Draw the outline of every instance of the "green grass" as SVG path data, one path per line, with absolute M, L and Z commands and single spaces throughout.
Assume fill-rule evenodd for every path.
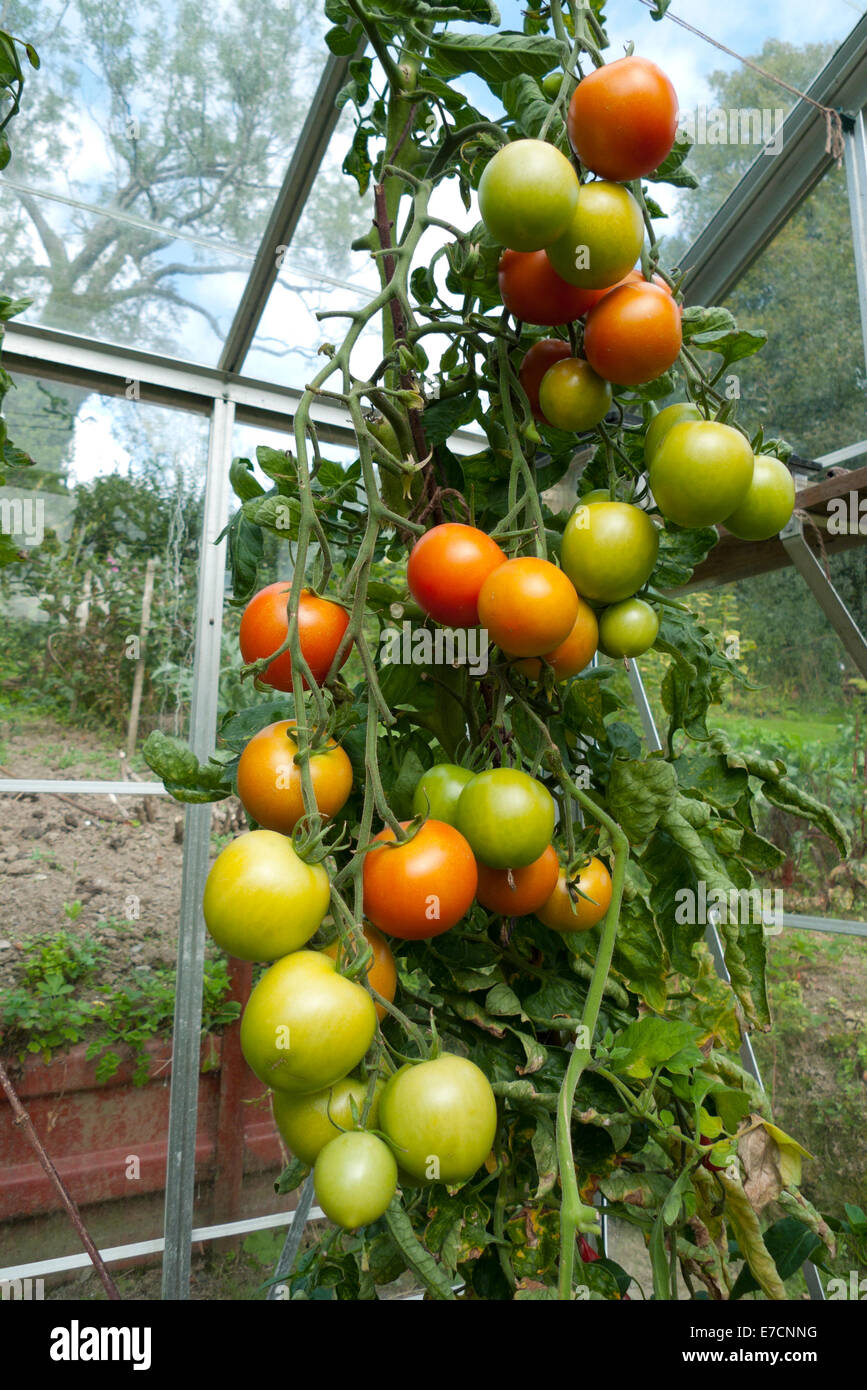
M 708 727 L 719 727 L 741 742 L 759 739 L 763 741 L 782 736 L 809 742 L 816 742 L 830 748 L 840 746 L 840 724 L 845 716 L 841 713 L 803 715 L 795 713 L 753 717 L 712 710 L 708 717 Z

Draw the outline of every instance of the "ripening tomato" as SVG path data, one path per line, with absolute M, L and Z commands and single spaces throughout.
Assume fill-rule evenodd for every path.
M 594 70 L 580 81 L 570 101 L 567 126 L 571 146 L 583 164 L 601 177 L 624 183 L 654 172 L 673 148 L 677 129 L 678 101 L 674 87 L 664 72 L 649 60 L 634 55 L 614 61 Z
M 484 908 L 505 916 L 521 916 L 533 913 L 546 902 L 555 888 L 559 871 L 559 862 L 555 848 L 550 844 L 540 857 L 525 867 L 512 869 L 493 869 L 479 861 L 477 899 Z
M 474 774 L 467 768 L 454 764 L 436 764 L 422 775 L 414 791 L 412 807 L 414 816 L 427 816 L 454 826 L 459 798 L 464 787 Z
M 571 357 L 572 351 L 570 344 L 561 339 L 542 339 L 532 345 L 522 360 L 519 372 L 519 379 L 530 404 L 534 416 L 537 420 L 545 421 L 539 405 L 539 388 L 543 378 L 551 366 L 560 361 Z
M 552 796 L 543 784 L 522 770 L 507 768 L 494 768 L 479 773 L 464 788 L 458 806 L 458 826 L 478 860 L 493 869 L 516 869 L 528 866 L 540 857 L 550 843 L 554 831 L 555 808 Z
M 388 827 L 374 837 L 380 844 L 366 852 L 363 864 L 363 898 L 365 915 L 379 928 L 392 936 L 409 940 L 424 939 L 439 935 L 453 927 L 467 912 L 476 893 L 477 868 L 471 847 L 457 828 L 429 818 L 408 842 L 395 845 L 395 833 Z M 401 822 L 405 830 L 410 822 Z
M 668 431 L 674 424 L 689 420 L 695 421 L 704 418 L 699 408 L 691 402 L 677 402 L 664 408 L 653 416 L 647 429 L 644 446 L 644 463 L 649 467 L 657 448 Z
M 343 1229 L 352 1230 L 371 1224 L 384 1214 L 396 1192 L 398 1176 L 396 1161 L 391 1149 L 378 1136 L 362 1131 L 343 1133 L 324 1146 L 316 1160 L 314 1170 L 314 1190 L 317 1203 L 328 1219 Z
M 564 570 L 581 596 L 590 601 L 613 603 L 629 597 L 646 583 L 656 563 L 659 545 L 659 532 L 649 516 L 638 507 L 624 502 L 599 501 L 590 505 L 580 504 L 567 522 L 561 546 L 561 560 Z
M 679 355 L 682 344 L 681 316 L 678 306 L 671 294 L 652 284 L 630 283 L 614 288 L 589 311 L 585 325 L 584 348 L 588 362 L 599 375 L 621 386 L 632 386 L 654 380 L 671 367 Z
M 579 596 L 578 603 L 578 614 L 571 632 L 561 644 L 540 658 L 526 658 L 515 663 L 516 667 L 531 680 L 539 680 L 543 672 L 543 662 L 551 667 L 556 681 L 561 682 L 583 671 L 590 662 L 598 647 L 598 626 L 596 614 L 587 602 Z
M 655 642 L 659 629 L 659 617 L 655 610 L 644 600 L 633 597 L 605 608 L 599 618 L 599 650 L 613 658 L 635 658 L 647 651 Z
M 558 275 L 572 284 L 589 289 L 610 289 L 633 268 L 640 254 L 644 238 L 644 223 L 639 205 L 627 189 L 618 184 L 609 182 L 593 182 L 581 186 L 576 208 L 563 233 L 547 247 L 545 252 Z
M 467 1058 L 445 1053 L 433 1060 L 403 1066 L 387 1082 L 380 1101 L 380 1128 L 396 1151 L 402 1170 L 420 1182 L 440 1181 L 451 1186 L 467 1182 L 489 1156 L 496 1132 L 497 1118 L 496 1100 L 489 1081 L 479 1067 Z
M 605 865 L 597 857 L 592 857 L 588 865 L 581 869 L 573 881 L 579 891 L 592 901 L 579 897 L 573 902 L 568 890 L 565 870 L 561 870 L 551 897 L 537 910 L 536 915 L 546 926 L 561 932 L 578 932 L 587 930 L 598 924 L 607 911 L 611 901 L 612 887 L 610 875 Z
M 592 429 L 604 419 L 611 407 L 613 394 L 611 384 L 597 375 L 585 360 L 570 356 L 553 364 L 542 379 L 539 390 L 541 417 L 556 428 L 568 432 L 582 432 Z
M 298 626 L 301 651 L 318 685 L 324 681 L 349 623 L 349 614 L 340 605 L 319 597 L 308 590 L 303 590 L 299 599 Z M 262 589 L 248 603 L 241 618 L 240 631 L 240 647 L 243 660 L 248 663 L 267 657 L 282 645 L 288 634 L 287 608 L 291 586 L 288 582 L 278 581 Z M 263 682 L 281 691 L 292 691 L 293 683 L 290 653 L 288 649 L 266 667 L 261 678 Z M 348 644 L 340 659 L 339 666 L 343 665 L 349 654 Z
M 714 421 L 703 420 L 697 421 L 685 420 L 673 425 L 665 434 L 654 452 L 648 475 L 649 486 L 656 502 L 664 516 L 682 526 L 691 527 L 708 526 L 722 522 L 736 510 L 746 496 L 753 478 L 754 458 L 749 441 L 736 428 Z
M 322 1090 L 343 1079 L 361 1060 L 373 1041 L 377 1022 L 372 996 L 362 986 L 337 974 L 334 961 L 322 951 L 298 950 L 273 963 L 254 987 L 243 1014 L 240 1033 L 242 1052 L 250 1068 L 264 1085 L 274 1089 L 302 1095 Z
M 489 575 L 482 586 L 478 602 L 479 620 L 493 642 L 509 655 L 521 657 L 542 655 L 565 640 L 571 631 L 578 613 L 578 597 L 573 586 L 563 572 L 550 562 L 536 557 L 519 557 L 509 560 Z
M 434 527 L 419 538 L 411 551 L 407 566 L 407 581 L 411 594 L 421 608 L 438 622 L 457 627 L 478 626 L 478 596 L 483 583 L 492 570 L 505 563 L 506 556 L 494 540 L 478 529 L 461 523 L 445 523 Z
M 573 214 L 579 193 L 578 177 L 570 161 L 551 143 L 534 139 L 519 139 L 501 148 L 484 168 L 478 188 L 479 214 L 492 238 L 506 247 L 523 252 L 531 252 L 546 247 L 562 233 Z
M 322 1090 L 304 1095 L 294 1095 L 278 1091 L 270 1093 L 275 1124 L 291 1153 L 306 1165 L 312 1166 L 322 1148 L 342 1131 L 355 1129 L 351 1105 L 353 1101 L 358 1115 L 362 1116 L 368 1088 L 367 1082 L 357 1078 L 347 1077 Z M 375 1089 L 366 1124 L 371 1129 L 377 1128 L 379 1101 L 384 1082 L 380 1082 Z
M 742 501 L 723 523 L 729 532 L 740 539 L 755 541 L 768 539 L 777 534 L 791 518 L 795 503 L 795 486 L 791 473 L 782 461 L 770 455 L 755 455 L 752 482 Z
M 515 318 L 527 324 L 549 327 L 562 325 L 581 318 L 606 291 L 583 289 L 571 284 L 556 273 L 545 251 L 523 253 L 507 249 L 500 258 L 498 269 L 499 290 L 504 305 Z
M 328 877 L 322 864 L 308 865 L 298 856 L 290 839 L 269 829 L 249 831 L 230 842 L 220 853 L 209 872 L 204 891 L 203 912 L 208 931 L 218 945 L 236 958 L 249 961 L 271 961 L 301 948 L 316 933 L 328 910 L 331 895 Z
M 301 783 L 301 768 L 293 762 L 298 746 L 294 736 L 295 720 L 284 720 L 267 726 L 254 735 L 241 754 L 237 771 L 237 792 L 245 810 L 262 827 L 289 835 L 304 813 Z M 352 787 L 352 768 L 348 755 L 332 739 L 327 745 L 310 757 L 309 763 L 316 805 L 323 816 L 334 817 L 346 802 Z
M 363 926 L 363 934 L 374 955 L 367 968 L 366 976 L 368 985 L 385 999 L 392 1003 L 395 997 L 397 982 L 397 972 L 394 956 L 388 943 L 379 931 L 367 922 Z M 342 945 L 339 939 L 325 949 L 327 954 L 337 962 L 338 968 L 342 967 L 345 956 Z M 381 1022 L 388 1012 L 382 1004 L 375 1003 L 376 1013 Z

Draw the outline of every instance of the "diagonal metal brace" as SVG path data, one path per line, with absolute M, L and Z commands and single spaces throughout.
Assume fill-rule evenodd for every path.
M 780 534 L 780 539 L 795 567 L 801 575 L 861 675 L 867 678 L 867 643 L 857 624 L 837 592 L 820 562 L 806 540 L 801 519 L 794 515 Z

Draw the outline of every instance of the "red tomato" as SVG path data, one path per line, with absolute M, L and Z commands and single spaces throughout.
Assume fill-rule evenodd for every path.
M 450 929 L 465 915 L 475 896 L 478 876 L 475 858 L 467 840 L 454 827 L 429 818 L 410 841 L 388 848 L 395 840 L 394 832 L 388 827 L 375 837 L 384 846 L 368 849 L 363 862 L 363 898 L 365 915 L 378 927 L 392 936 L 412 940 L 436 936 Z
M 519 371 L 519 379 L 530 403 L 535 419 L 545 422 L 539 407 L 539 388 L 543 377 L 553 364 L 572 355 L 571 345 L 561 339 L 543 339 L 533 344 L 523 359 Z
M 302 590 L 299 601 L 298 622 L 301 651 L 318 685 L 324 681 L 349 622 L 348 612 L 337 604 L 319 597 L 308 590 Z M 240 650 L 245 663 L 267 657 L 281 646 L 288 633 L 287 607 L 291 584 L 285 581 L 278 581 L 262 589 L 248 603 L 242 616 L 240 627 Z M 293 687 L 290 653 L 288 649 L 268 665 L 262 677 L 263 682 L 281 691 L 291 691 Z M 349 655 L 349 643 L 340 660 L 341 667 Z
M 585 328 L 584 347 L 587 360 L 598 375 L 621 386 L 642 384 L 660 376 L 674 363 L 681 349 L 682 337 L 680 313 L 672 296 L 653 284 L 625 284 L 610 290 L 588 314 Z
M 366 922 L 363 926 L 363 934 L 373 953 L 373 957 L 367 968 L 366 976 L 368 984 L 381 996 L 390 1002 L 394 1000 L 397 983 L 397 972 L 395 960 L 389 944 L 378 930 Z M 341 941 L 339 939 L 324 949 L 326 953 L 336 961 L 339 969 L 343 967 L 345 955 Z M 384 1018 L 387 1012 L 384 1006 L 376 1003 L 375 1008 L 380 1021 Z
M 581 80 L 571 99 L 567 121 L 567 128 L 571 146 L 584 165 L 603 178 L 625 183 L 651 173 L 663 162 L 674 144 L 677 129 L 678 99 L 672 83 L 661 69 L 647 59 L 630 55 L 594 70 Z
M 583 316 L 605 291 L 582 289 L 568 283 L 557 274 L 544 250 L 526 253 L 506 250 L 500 258 L 498 270 L 498 283 L 504 306 L 518 319 L 528 324 L 543 326 L 558 326 L 575 320 Z
M 520 557 L 508 561 L 486 579 L 479 596 L 479 618 L 493 642 L 509 655 L 520 657 L 538 656 L 553 649 L 569 636 L 578 614 L 578 595 L 567 576 L 549 561 L 533 557 Z
M 536 912 L 549 898 L 556 887 L 559 871 L 559 864 L 556 850 L 550 844 L 540 857 L 525 867 L 505 870 L 492 868 L 479 861 L 477 897 L 482 906 L 504 916 L 521 916 Z
M 479 622 L 478 597 L 483 583 L 491 572 L 506 561 L 506 556 L 494 540 L 476 528 L 458 523 L 444 523 L 433 528 L 420 537 L 412 549 L 407 566 L 407 580 L 411 594 L 421 608 L 438 622 L 459 627 L 477 626 Z

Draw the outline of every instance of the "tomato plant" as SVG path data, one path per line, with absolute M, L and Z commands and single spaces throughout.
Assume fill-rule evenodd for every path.
M 397 985 L 397 970 L 393 954 L 387 941 L 377 929 L 366 922 L 363 926 L 363 939 L 373 954 L 366 970 L 366 979 L 372 990 L 389 1002 L 394 1002 Z M 326 952 L 335 959 L 339 969 L 346 960 L 352 960 L 339 938 L 337 942 L 326 948 Z M 383 1004 L 376 1003 L 376 1014 L 381 1021 L 386 1015 L 387 1011 Z
M 216 943 L 237 958 L 252 961 L 272 961 L 304 946 L 320 926 L 329 907 L 330 888 L 326 871 L 321 864 L 305 864 L 286 837 L 264 828 L 241 835 L 224 848 L 211 867 L 204 890 L 203 910 L 207 928 Z
M 722 522 L 744 502 L 753 479 L 754 457 L 748 440 L 736 428 L 714 421 L 694 421 L 685 418 L 668 428 L 654 451 L 649 467 L 649 485 L 659 508 L 667 518 L 683 526 L 698 527 Z
M 291 585 L 277 582 L 265 587 L 249 601 L 242 616 L 240 630 L 240 648 L 245 662 L 252 663 L 275 657 L 263 667 L 262 681 L 278 690 L 289 691 L 293 689 L 292 659 L 288 648 L 275 656 L 288 640 L 289 626 L 287 612 Z M 298 606 L 298 626 L 301 654 L 318 684 L 324 681 L 341 644 L 349 619 L 344 607 L 302 589 Z M 349 652 L 346 646 L 340 658 L 340 666 L 347 659 Z
M 300 770 L 294 760 L 299 748 L 293 737 L 294 721 L 284 720 L 267 726 L 254 735 L 241 754 L 237 770 L 237 791 L 245 809 L 252 819 L 264 828 L 289 834 L 304 814 Z M 330 739 L 327 744 L 310 758 L 310 771 L 317 808 L 324 816 L 334 816 L 341 810 L 350 793 L 352 785 L 352 768 L 347 753 Z
M 405 939 L 418 939 L 436 936 L 449 930 L 465 915 L 475 895 L 477 872 L 471 848 L 462 834 L 451 825 L 428 818 L 410 839 L 400 844 L 390 826 L 376 836 L 377 846 L 365 854 L 363 872 L 363 896 L 365 913 L 370 920 L 389 935 Z M 408 822 L 400 828 L 406 831 Z
M 656 1300 L 741 1297 L 740 1264 L 764 1298 L 778 1300 L 806 1252 L 832 1243 L 828 1225 L 797 1186 L 798 1146 L 771 1122 L 769 1100 L 740 1062 L 742 1032 L 770 1027 L 764 923 L 740 909 L 719 934 L 726 973 L 715 973 L 700 913 L 678 910 L 700 883 L 725 902 L 758 886 L 783 856 L 756 828 L 759 797 L 814 826 L 845 855 L 846 828 L 786 775 L 784 760 L 732 745 L 707 715 L 744 676 L 683 588 L 729 522 L 732 538 L 779 527 L 790 504 L 786 443 L 743 428 L 750 406 L 725 394 L 728 370 L 763 344 L 724 308 L 681 303 L 681 268 L 664 263 L 655 185 L 692 186 L 685 141 L 672 144 L 668 83 L 632 56 L 609 63 L 600 5 L 535 6 L 505 38 L 485 0 L 468 8 L 458 31 L 452 7 L 328 0 L 329 44 L 353 58 L 341 99 L 356 121 L 344 167 L 370 205 L 369 229 L 354 248 L 373 257 L 380 291 L 332 329 L 296 403 L 291 448 L 264 447 L 231 468 L 238 503 L 228 529 L 234 604 L 241 608 L 248 700 L 223 718 L 208 762 L 160 731 L 147 740 L 148 761 L 179 801 L 209 802 L 241 790 L 252 815 L 257 791 L 270 805 L 270 726 L 281 726 L 299 777 L 292 835 L 255 829 L 216 861 L 205 899 L 210 928 L 225 950 L 271 960 L 243 1012 L 242 1049 L 298 1151 L 279 1183 L 289 1193 L 315 1163 L 317 1192 L 334 1222 L 285 1278 L 293 1297 L 370 1297 L 408 1271 L 430 1298 L 491 1300 L 623 1298 L 632 1272 L 586 1254 L 601 1230 L 594 1192 L 612 1216 L 632 1223 L 652 1256 L 646 1292 Z M 593 651 L 633 654 L 654 642 L 661 747 L 648 750 L 619 681 Z M 604 383 L 591 415 L 560 415 L 560 378 L 577 363 Z M 316 774 L 340 749 L 354 772 L 339 811 Z M 335 412 L 352 424 L 352 454 L 331 458 L 327 438 Z M 373 926 L 393 941 L 387 989 Z M 276 545 L 287 581 L 266 585 Z M 291 681 L 303 657 L 315 682 Z M 385 644 L 397 622 L 407 641 Z
M 506 557 L 496 542 L 476 528 L 460 524 L 448 523 L 434 527 L 419 538 L 411 551 L 407 565 L 407 581 L 410 592 L 423 610 L 439 622 L 457 626 L 471 626 L 479 623 L 478 602 L 480 589 L 491 572 L 505 562 Z
M 625 183 L 651 173 L 661 165 L 673 146 L 677 129 L 678 101 L 673 85 L 665 73 L 649 60 L 633 55 L 607 64 L 591 72 L 579 82 L 570 101 L 567 123 L 570 144 L 582 163 L 603 178 Z
M 544 141 L 525 139 L 506 145 L 498 151 L 486 166 L 481 178 L 478 191 L 480 216 L 491 236 L 505 247 L 521 252 L 531 252 L 546 248 L 565 230 L 576 208 L 580 187 L 577 176 L 569 160 L 552 145 Z
M 566 639 L 571 631 L 578 613 L 578 597 L 567 576 L 551 562 L 530 556 L 511 559 L 489 575 L 481 588 L 478 606 L 480 623 L 486 629 L 491 640 L 511 655 L 524 657 L 541 655 Z

